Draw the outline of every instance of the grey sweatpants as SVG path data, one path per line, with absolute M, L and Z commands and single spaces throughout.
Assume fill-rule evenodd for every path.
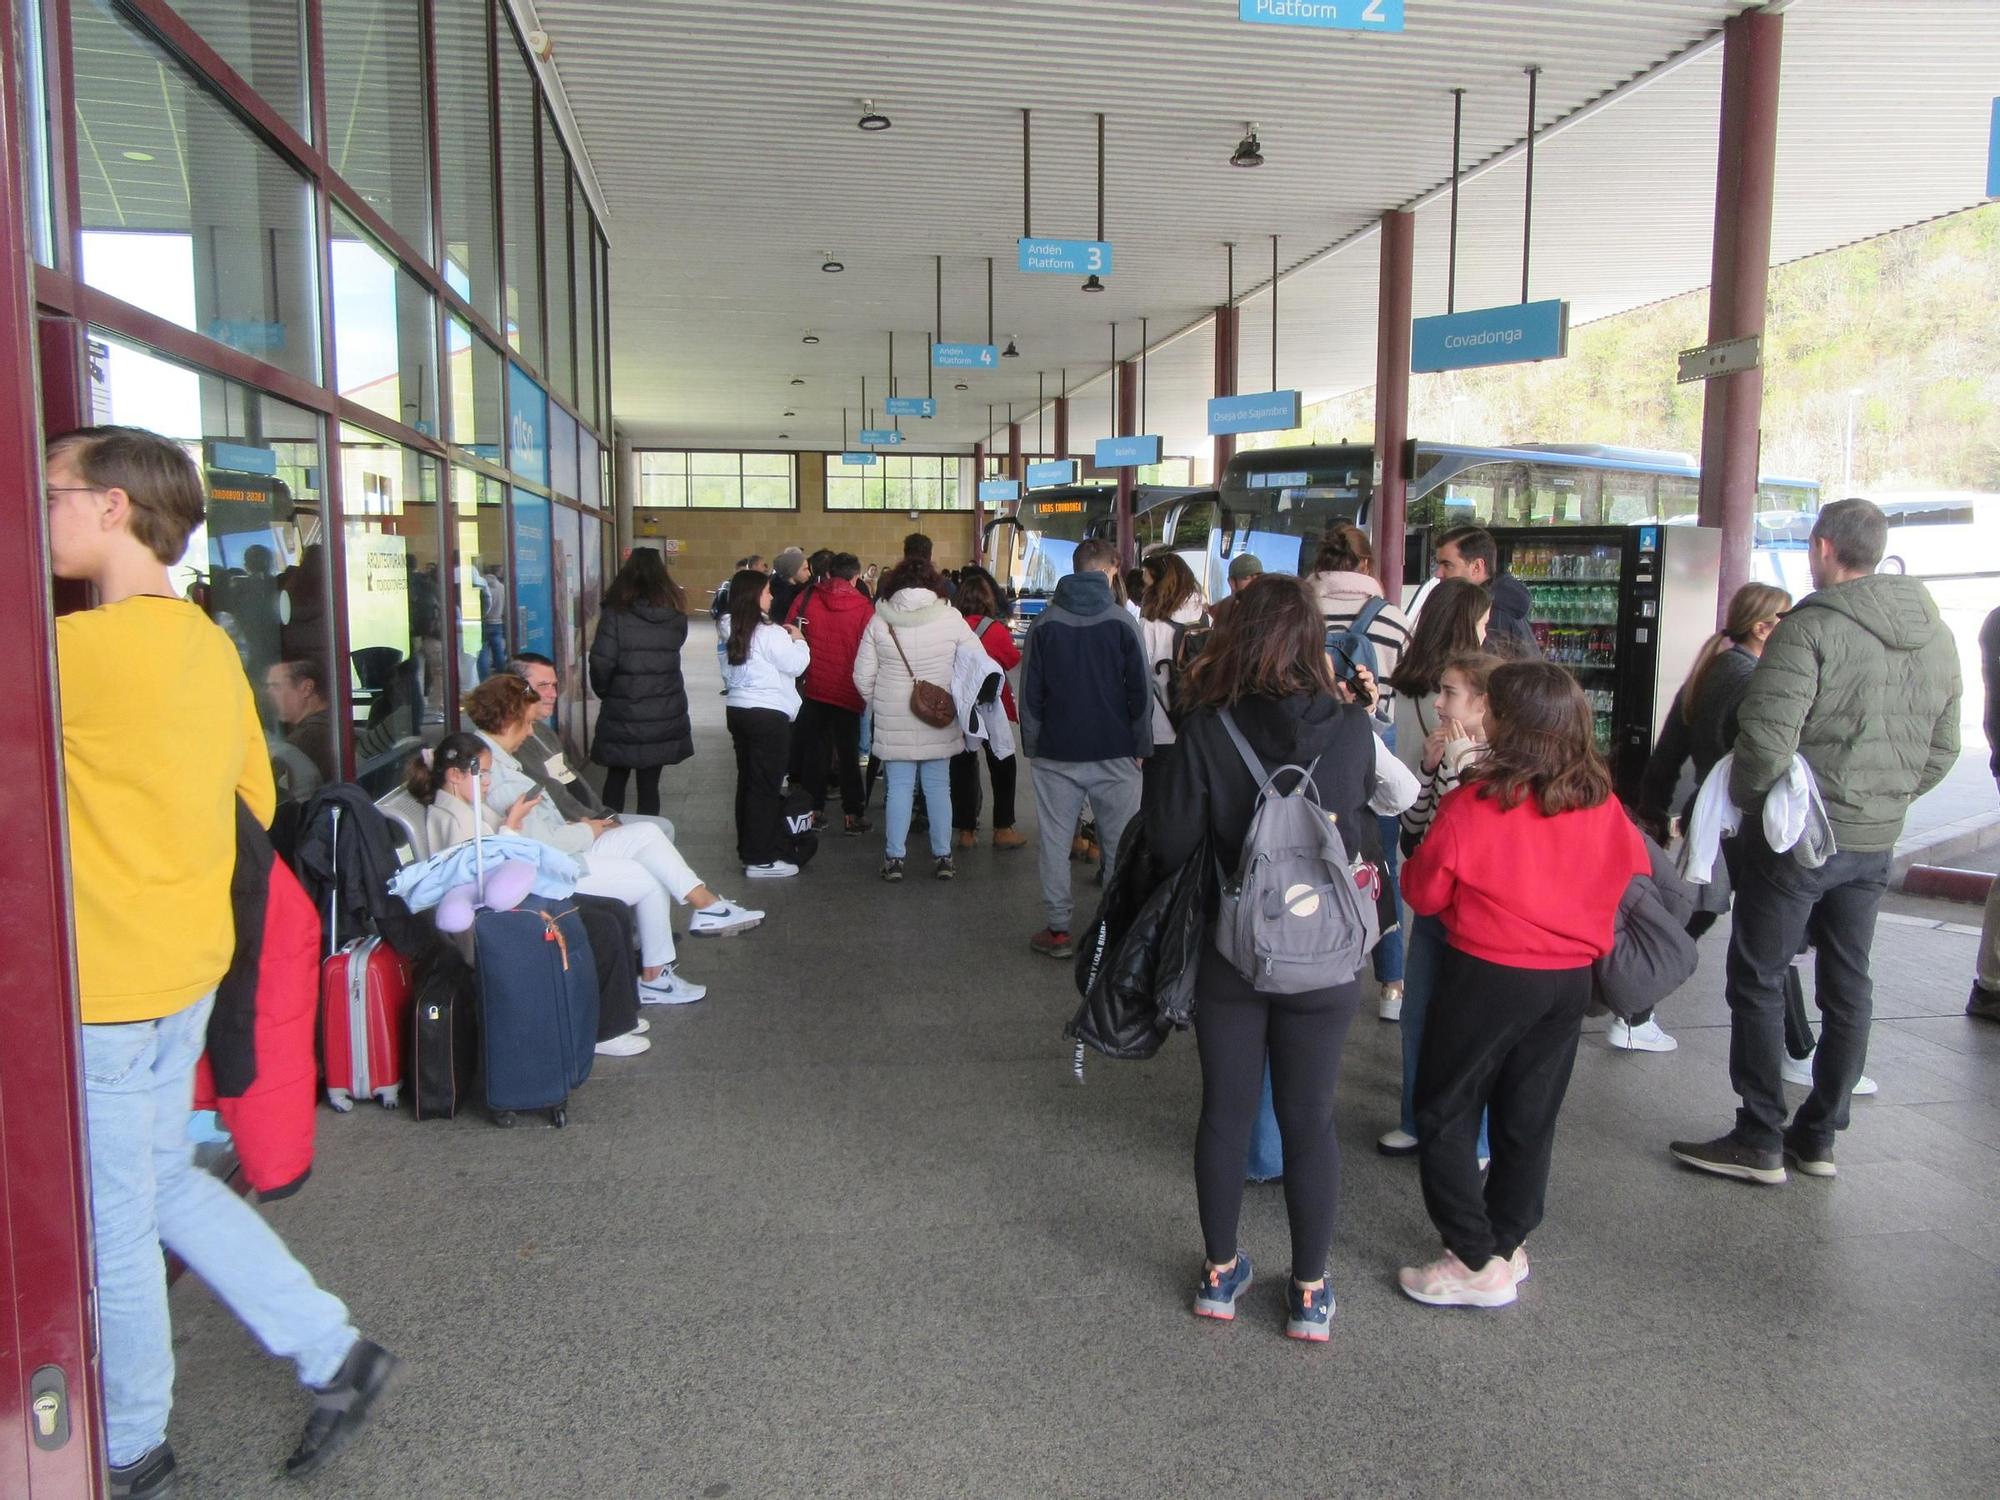
M 1070 850 L 1086 800 L 1093 809 L 1108 884 L 1125 828 L 1140 809 L 1142 781 L 1139 766 L 1129 758 L 1097 762 L 1033 761 L 1032 772 L 1040 837 L 1039 872 L 1050 931 L 1070 931 L 1072 906 Z

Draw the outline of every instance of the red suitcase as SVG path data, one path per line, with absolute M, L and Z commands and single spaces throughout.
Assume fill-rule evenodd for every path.
M 405 1074 L 405 1040 L 411 1024 L 412 984 L 409 969 L 403 958 L 379 938 L 364 938 L 348 944 L 322 965 L 320 1005 L 322 1054 L 328 1099 L 337 1111 L 348 1111 L 355 1100 L 373 1095 L 384 1107 L 397 1107 Z

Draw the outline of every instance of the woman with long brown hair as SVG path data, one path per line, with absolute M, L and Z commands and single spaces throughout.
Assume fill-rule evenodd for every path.
M 604 803 L 615 811 L 623 808 L 628 775 L 637 772 L 637 811 L 644 816 L 659 815 L 662 768 L 683 762 L 693 754 L 693 740 L 680 656 L 689 628 L 685 597 L 656 547 L 636 545 L 605 593 L 601 616 L 588 658 L 590 685 L 601 700 L 591 746 L 591 758 L 606 769 L 603 788 Z
M 1492 669 L 1486 688 L 1487 751 L 1443 800 L 1422 845 L 1404 867 L 1404 894 L 1417 914 L 1441 918 L 1447 943 L 1425 1022 L 1414 1095 L 1424 1203 L 1446 1247 L 1437 1261 L 1401 1269 L 1398 1283 L 1412 1299 L 1430 1304 L 1494 1307 L 1511 1303 L 1529 1271 L 1524 1242 L 1542 1219 L 1555 1125 L 1574 1063 L 1581 1023 L 1593 995 L 1591 963 L 1611 951 L 1616 910 L 1632 878 L 1652 868 L 1644 841 L 1612 793 L 1611 774 L 1596 749 L 1592 710 L 1576 682 L 1562 667 L 1523 660 Z M 1476 1143 L 1482 1115 L 1491 1107 L 1491 1165 L 1482 1183 Z
M 1153 741 L 1156 754 L 1146 762 L 1149 768 L 1160 762 L 1165 748 L 1176 738 L 1170 703 L 1172 666 L 1187 631 L 1209 618 L 1199 583 L 1185 560 L 1171 551 L 1155 553 L 1141 564 L 1145 585 L 1139 598 L 1140 629 L 1151 672 L 1153 700 Z
M 1205 836 L 1224 870 L 1237 868 L 1264 780 L 1253 775 L 1234 736 L 1240 735 L 1263 768 L 1289 793 L 1303 771 L 1352 853 L 1372 854 L 1377 811 L 1401 811 L 1418 789 L 1371 730 L 1367 711 L 1336 684 L 1327 661 L 1322 618 L 1310 590 L 1295 577 L 1266 574 L 1240 594 L 1183 680 L 1189 711 L 1144 809 L 1146 835 L 1156 858 L 1169 869 L 1194 856 Z M 1335 1224 L 1340 1163 L 1333 1118 L 1341 1051 L 1361 998 L 1359 975 L 1329 973 L 1325 987 L 1283 996 L 1257 990 L 1210 942 L 1204 946 L 1196 986 L 1196 1033 L 1204 1084 L 1194 1170 L 1206 1256 L 1193 1302 L 1196 1315 L 1228 1321 L 1251 1278 L 1250 1258 L 1236 1243 L 1246 1166 L 1267 1057 L 1284 1159 L 1284 1187 L 1293 1250 L 1286 1333 L 1295 1339 L 1326 1340 L 1334 1307 L 1326 1267 Z

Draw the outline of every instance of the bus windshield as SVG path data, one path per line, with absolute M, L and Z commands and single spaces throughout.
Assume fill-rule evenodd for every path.
M 1365 445 L 1258 450 L 1231 458 L 1220 487 L 1221 525 L 1211 536 L 1208 561 L 1210 577 L 1225 575 L 1231 557 L 1253 553 L 1269 572 L 1298 572 L 1309 565 L 1320 534 L 1341 522 L 1366 525 L 1373 488 L 1372 446 Z
M 1077 543 L 1108 528 L 1115 496 L 1112 488 L 1099 486 L 1032 492 L 1021 501 L 1015 518 L 1021 530 L 1019 555 L 1007 584 L 1018 594 L 1041 598 L 1052 594 L 1057 582 L 1071 572 Z

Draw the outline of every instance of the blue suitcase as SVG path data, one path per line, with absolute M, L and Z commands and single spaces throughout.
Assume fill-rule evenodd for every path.
M 574 901 L 529 897 L 511 911 L 479 910 L 473 928 L 486 1104 L 496 1125 L 511 1126 L 518 1110 L 546 1110 L 555 1127 L 567 1124 L 567 1098 L 591 1073 L 598 1022 L 599 996 L 594 957 Z

